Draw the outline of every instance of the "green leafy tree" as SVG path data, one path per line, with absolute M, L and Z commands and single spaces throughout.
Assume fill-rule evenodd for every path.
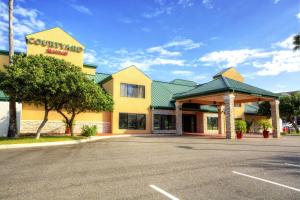
M 297 125 L 295 122 L 295 117 L 300 115 L 300 94 L 299 92 L 295 92 L 290 95 L 287 95 L 280 97 L 280 114 L 281 118 L 292 124 L 295 129 L 298 134 L 299 132 L 299 130 Z
M 293 43 L 294 47 L 293 50 L 295 51 L 300 50 L 300 33 L 296 34 L 293 38 Z
M 0 88 L 12 99 L 40 106 L 44 108 L 44 118 L 37 130 L 36 137 L 38 140 L 42 129 L 48 121 L 48 116 L 50 111 L 55 110 L 57 103 L 62 100 L 58 96 L 63 92 L 68 80 L 65 79 L 73 68 L 80 70 L 79 67 L 76 67 L 70 63 L 52 57 L 40 55 L 29 56 L 21 55 L 15 55 L 13 58 L 13 63 L 5 67 L 5 71 L 1 73 L 2 80 L 0 84 Z
M 76 116 L 77 115 L 83 112 L 89 112 L 113 111 L 113 101 L 111 96 L 104 91 L 101 87 L 97 85 L 92 81 L 87 78 L 81 71 L 77 69 L 73 69 L 73 71 L 66 76 L 67 83 L 64 87 L 62 92 L 59 97 L 61 100 L 56 104 L 56 108 L 57 112 L 61 114 L 64 118 L 67 125 L 70 128 L 72 137 L 74 135 L 73 126 L 73 122 Z
M 270 102 L 266 101 L 264 102 L 262 102 L 258 104 L 259 108 L 258 110 L 258 114 L 261 115 L 265 116 L 269 118 L 271 117 L 271 107 Z

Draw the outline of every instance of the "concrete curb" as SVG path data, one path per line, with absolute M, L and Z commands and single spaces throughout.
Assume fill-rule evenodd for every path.
M 85 139 L 75 140 L 71 141 L 67 141 L 49 142 L 34 143 L 22 144 L 12 144 L 0 145 L 0 150 L 5 149 L 10 149 L 25 148 L 44 147 L 51 146 L 55 146 L 68 145 L 85 143 L 94 141 L 106 139 L 112 138 L 116 138 L 129 137 L 133 135 L 113 135 L 111 136 L 92 136 Z M 136 136 L 141 136 L 139 135 L 138 135 Z

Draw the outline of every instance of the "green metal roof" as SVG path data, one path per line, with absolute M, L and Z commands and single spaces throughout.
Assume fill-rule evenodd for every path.
M 183 85 L 165 82 L 157 81 L 152 81 L 152 106 L 153 108 L 157 108 L 174 109 L 173 95 L 177 93 L 188 91 L 194 88 L 195 87 Z
M 3 91 L 0 91 L 0 101 L 9 101 L 9 97 L 4 94 Z
M 193 86 L 193 87 L 197 85 L 198 84 L 193 81 L 186 80 L 180 79 L 174 79 L 174 80 L 169 83 L 171 83 L 183 85 L 189 86 Z
M 202 96 L 210 94 L 214 94 L 222 92 L 233 92 L 244 93 L 252 95 L 262 96 L 266 97 L 277 98 L 280 96 L 276 94 L 259 88 L 254 86 L 249 85 L 245 83 L 241 82 L 221 76 L 220 77 L 216 79 L 202 85 L 200 85 L 195 88 L 185 92 L 174 95 L 174 99 L 179 99 L 198 96 Z
M 96 73 L 94 77 L 95 83 L 99 83 L 103 82 L 106 78 L 111 77 L 111 74 L 100 73 Z
M 84 63 L 83 66 L 89 68 L 97 68 L 97 65 L 86 63 Z

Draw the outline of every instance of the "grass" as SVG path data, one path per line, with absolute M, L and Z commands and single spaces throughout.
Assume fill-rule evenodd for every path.
M 281 135 L 287 135 L 300 136 L 300 133 L 294 132 L 286 133 L 288 132 L 281 132 Z
M 65 141 L 69 141 L 83 139 L 87 137 L 82 136 L 73 136 L 75 137 L 67 136 L 41 136 L 39 140 L 35 139 L 36 138 L 32 136 L 28 136 L 26 137 L 12 138 L 0 137 L 0 145 L 9 144 L 18 144 L 35 143 L 50 142 Z

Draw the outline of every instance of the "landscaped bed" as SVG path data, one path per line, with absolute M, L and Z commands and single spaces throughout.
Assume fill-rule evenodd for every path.
M 73 136 L 75 137 L 67 136 L 41 136 L 40 139 L 34 139 L 36 138 L 32 136 L 28 136 L 24 137 L 22 136 L 18 138 L 12 138 L 0 137 L 0 145 L 9 144 L 18 144 L 35 143 L 49 142 L 66 141 L 70 141 L 75 140 L 84 139 L 87 137 L 81 136 Z

